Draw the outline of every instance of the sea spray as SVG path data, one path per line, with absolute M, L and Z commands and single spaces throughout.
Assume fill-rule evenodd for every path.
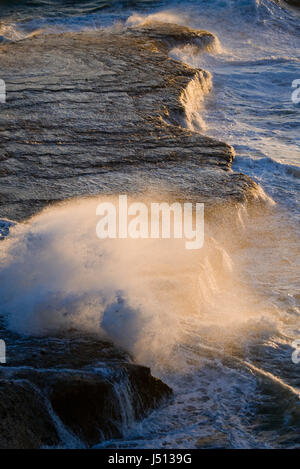
M 185 343 L 191 331 L 201 330 L 203 317 L 213 323 L 217 320 L 218 328 L 235 328 L 255 314 L 255 305 L 251 306 L 251 294 L 241 281 L 238 263 L 232 263 L 230 243 L 224 230 L 208 225 L 206 229 L 207 234 L 203 249 L 196 251 L 187 251 L 181 239 L 99 240 L 95 231 L 97 219 L 95 213 L 99 198 L 71 201 L 45 210 L 27 223 L 16 225 L 11 231 L 11 235 L 1 245 L 0 295 L 2 307 L 1 312 L 9 328 L 18 333 L 40 335 L 60 333 L 71 328 L 83 331 L 97 332 L 102 337 L 107 337 L 131 352 L 138 361 L 156 366 L 184 368 L 184 358 L 174 357 L 174 351 L 179 345 Z M 242 231 L 246 229 L 239 220 L 237 216 L 237 223 Z
M 199 131 L 203 131 L 207 128 L 205 122 L 201 116 L 201 109 L 203 106 L 204 98 L 210 91 L 212 87 L 212 77 L 210 73 L 205 71 L 199 71 L 196 77 L 191 81 L 183 92 L 180 99 L 184 107 L 185 111 L 185 119 L 184 126 L 191 130 Z

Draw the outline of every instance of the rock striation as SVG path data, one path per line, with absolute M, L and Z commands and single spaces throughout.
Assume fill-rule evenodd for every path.
M 207 78 L 207 72 L 189 67 L 170 58 L 168 54 L 173 45 L 190 43 L 204 49 L 213 45 L 214 36 L 206 31 L 197 31 L 176 25 L 153 22 L 119 31 L 112 31 L 37 35 L 16 43 L 2 44 L 0 48 L 1 74 L 7 85 L 7 101 L 0 116 L 0 216 L 15 220 L 26 219 L 48 204 L 68 198 L 103 193 L 138 193 L 145 190 L 166 192 L 212 204 L 233 200 L 241 201 L 251 194 L 256 185 L 246 176 L 229 171 L 234 152 L 231 146 L 182 127 L 186 116 L 186 88 L 194 81 L 196 86 Z

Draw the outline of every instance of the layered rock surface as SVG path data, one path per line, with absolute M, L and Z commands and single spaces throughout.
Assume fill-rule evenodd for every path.
M 195 31 L 181 26 L 157 23 L 147 23 L 139 27 L 113 32 L 93 32 L 39 35 L 13 44 L 5 44 L 0 47 L 1 73 L 7 85 L 7 103 L 3 105 L 0 117 L 0 216 L 18 220 L 25 219 L 49 203 L 75 196 L 104 193 L 134 193 L 144 191 L 163 191 L 203 202 L 214 203 L 226 200 L 243 200 L 255 186 L 246 176 L 235 174 L 229 171 L 234 152 L 230 146 L 181 127 L 185 119 L 184 96 L 187 86 L 194 80 L 197 87 L 207 78 L 207 73 L 189 67 L 169 58 L 168 52 L 173 45 L 190 43 L 202 49 L 213 46 L 214 36 L 204 31 Z
M 3 105 L 0 117 L 0 218 L 23 220 L 50 203 L 72 197 L 108 193 L 137 193 L 147 191 L 163 192 L 178 198 L 187 198 L 214 205 L 220 202 L 245 200 L 255 189 L 255 185 L 248 177 L 229 171 L 234 152 L 230 146 L 184 128 L 189 97 L 186 91 L 188 86 L 200 87 L 208 77 L 207 72 L 191 68 L 169 58 L 168 53 L 171 47 L 186 43 L 202 48 L 212 47 L 214 38 L 210 33 L 167 24 L 148 23 L 141 26 L 120 31 L 38 35 L 17 43 L 5 44 L 0 46 L 1 76 L 7 84 L 7 103 Z M 121 437 L 123 427 L 140 418 L 170 395 L 171 391 L 166 385 L 152 377 L 149 369 L 130 363 L 130 358 L 111 345 L 89 337 L 71 337 L 39 339 L 14 337 L 2 328 L 0 337 L 6 339 L 10 351 L 7 365 L 0 368 L 0 448 L 34 448 L 59 445 L 68 440 L 69 445 L 92 445 L 106 438 Z M 6 223 L 2 230 L 9 230 Z

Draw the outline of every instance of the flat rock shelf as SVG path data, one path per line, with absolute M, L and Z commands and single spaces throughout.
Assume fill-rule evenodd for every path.
M 196 200 L 212 206 L 229 202 L 240 203 L 253 196 L 257 187 L 246 175 L 233 173 L 230 168 L 234 153 L 231 146 L 187 129 L 189 85 L 200 92 L 204 82 L 210 80 L 207 72 L 189 67 L 170 58 L 168 53 L 172 47 L 187 43 L 203 49 L 213 46 L 214 36 L 205 31 L 195 31 L 181 26 L 152 22 L 138 27 L 80 33 L 40 34 L 16 43 L 5 43 L 0 46 L 1 76 L 7 87 L 7 103 L 0 106 L 0 218 L 22 222 L 49 204 L 75 197 L 102 194 L 137 194 L 145 191 L 164 192 L 171 197 Z M 133 363 L 130 357 L 112 345 L 93 337 L 71 333 L 63 337 L 42 338 L 22 337 L 9 332 L 0 323 L 0 337 L 5 339 L 10 350 L 8 363 L 0 368 L 0 448 L 34 448 L 59 446 L 67 443 L 69 447 L 92 446 L 108 438 L 121 438 L 123 429 L 171 397 L 172 391 L 168 386 L 152 376 L 149 369 Z
M 93 32 L 38 35 L 17 43 L 0 45 L 1 75 L 7 85 L 7 102 L 2 109 L 0 119 L 0 217 L 21 221 L 51 203 L 73 197 L 106 193 L 137 193 L 145 190 L 165 192 L 211 204 L 232 200 L 240 201 L 251 195 L 255 185 L 247 176 L 229 171 L 234 152 L 229 145 L 184 128 L 186 91 L 189 84 L 201 85 L 208 75 L 206 71 L 194 69 L 169 58 L 168 51 L 175 45 L 189 43 L 204 49 L 211 46 L 215 37 L 205 31 L 196 31 L 176 25 L 159 23 L 148 23 L 137 28 L 128 28 L 119 32 Z

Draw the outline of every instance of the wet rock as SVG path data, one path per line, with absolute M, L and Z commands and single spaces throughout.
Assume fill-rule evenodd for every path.
M 129 363 L 126 367 L 127 374 L 134 401 L 134 410 L 135 418 L 137 418 L 141 415 L 146 415 L 149 409 L 158 407 L 163 399 L 171 396 L 172 392 L 168 386 L 160 380 L 152 376 L 149 368 L 141 366 L 138 367 Z M 149 389 L 151 389 L 151 393 L 149 393 Z
M 206 72 L 189 67 L 169 58 L 168 51 L 174 44 L 191 43 L 205 49 L 215 41 L 210 33 L 173 25 L 148 23 L 119 32 L 93 32 L 38 35 L 22 41 L 0 45 L 1 75 L 7 85 L 7 103 L 0 119 L 0 219 L 24 220 L 48 204 L 71 197 L 107 193 L 135 193 L 154 191 L 216 205 L 229 201 L 238 202 L 250 197 L 256 185 L 244 175 L 231 173 L 230 168 L 234 153 L 229 145 L 183 128 L 186 115 L 187 87 L 192 83 L 196 87 L 209 77 Z M 7 365 L 0 368 L 0 416 L 0 447 L 29 448 L 64 444 L 64 434 L 74 435 L 88 446 L 122 434 L 122 429 L 133 419 L 141 418 L 171 395 L 170 388 L 150 375 L 150 369 L 132 364 L 126 354 L 110 345 L 90 337 L 21 338 L 2 330 L 10 351 Z
M 64 423 L 78 436 L 89 445 L 93 445 L 104 439 L 122 437 L 122 428 L 131 423 L 136 419 L 141 419 L 152 409 L 156 407 L 161 403 L 163 398 L 170 396 L 171 392 L 170 388 L 159 380 L 152 377 L 148 368 L 140 366 L 132 365 L 123 369 L 121 374 L 116 380 L 103 378 L 92 375 L 77 375 L 63 376 L 61 380 L 56 378 L 50 394 L 50 399 L 54 410 Z M 127 394 L 128 401 L 120 399 L 121 394 Z
M 113 383 L 97 377 L 93 375 L 65 375 L 61 377 L 56 375 L 56 379 L 50 392 L 50 399 L 55 413 L 59 416 L 63 423 L 75 433 L 80 439 L 88 444 L 92 445 L 97 443 L 107 437 L 107 439 L 121 437 L 122 413 L 122 407 L 118 396 L 114 388 Z
M 299 7 L 300 9 L 300 1 L 298 0 L 286 0 L 284 1 L 292 6 L 297 7 Z
M 197 46 L 201 49 L 208 49 L 214 45 L 215 41 L 215 36 L 211 33 L 204 30 L 196 30 L 185 26 L 169 23 L 165 23 L 157 21 L 149 20 L 137 27 L 133 27 L 129 29 L 132 32 L 143 37 L 147 36 L 152 39 L 159 40 L 165 43 L 169 48 L 186 44 Z
M 135 194 L 145 191 L 164 193 L 205 203 L 214 203 L 245 200 L 256 185 L 244 175 L 235 175 L 229 170 L 234 152 L 229 145 L 188 130 L 182 127 L 186 114 L 183 97 L 189 84 L 194 80 L 194 89 L 208 77 L 206 72 L 189 67 L 169 58 L 168 52 L 173 43 L 193 43 L 204 49 L 213 42 L 213 36 L 207 32 L 191 30 L 185 27 L 155 22 L 117 32 L 91 32 L 38 35 L 19 42 L 0 45 L 1 75 L 7 86 L 7 102 L 0 118 L 0 216 L 15 220 L 24 219 L 51 203 L 71 197 L 104 193 L 122 193 Z M 190 96 L 196 106 L 198 97 Z
M 160 405 L 171 396 L 172 391 L 166 384 L 152 376 L 149 368 L 131 363 L 128 355 L 107 342 L 88 336 L 73 335 L 69 337 L 51 338 L 20 338 L 7 336 L 10 351 L 7 365 L 0 367 L 0 448 L 35 448 L 57 446 L 79 447 L 77 445 L 92 446 L 106 439 L 122 437 L 122 432 L 131 424 L 144 417 L 153 409 Z
M 28 449 L 39 448 L 43 446 L 50 446 L 57 445 L 59 441 L 57 432 L 53 422 L 49 414 L 43 398 L 28 380 L 19 380 L 16 382 L 12 380 L 4 380 L 0 379 L 0 449 L 12 449 L 16 448 L 23 449 Z
M 91 367 L 101 366 L 101 364 L 128 363 L 131 359 L 129 355 L 124 351 L 117 348 L 107 341 L 99 340 L 99 337 L 90 335 L 84 335 L 75 332 L 55 337 L 21 337 L 16 334 L 5 331 L 2 335 L 6 342 L 8 352 L 7 361 L 8 367 L 29 367 L 37 369 L 41 368 L 48 369 L 79 369 L 90 366 Z

